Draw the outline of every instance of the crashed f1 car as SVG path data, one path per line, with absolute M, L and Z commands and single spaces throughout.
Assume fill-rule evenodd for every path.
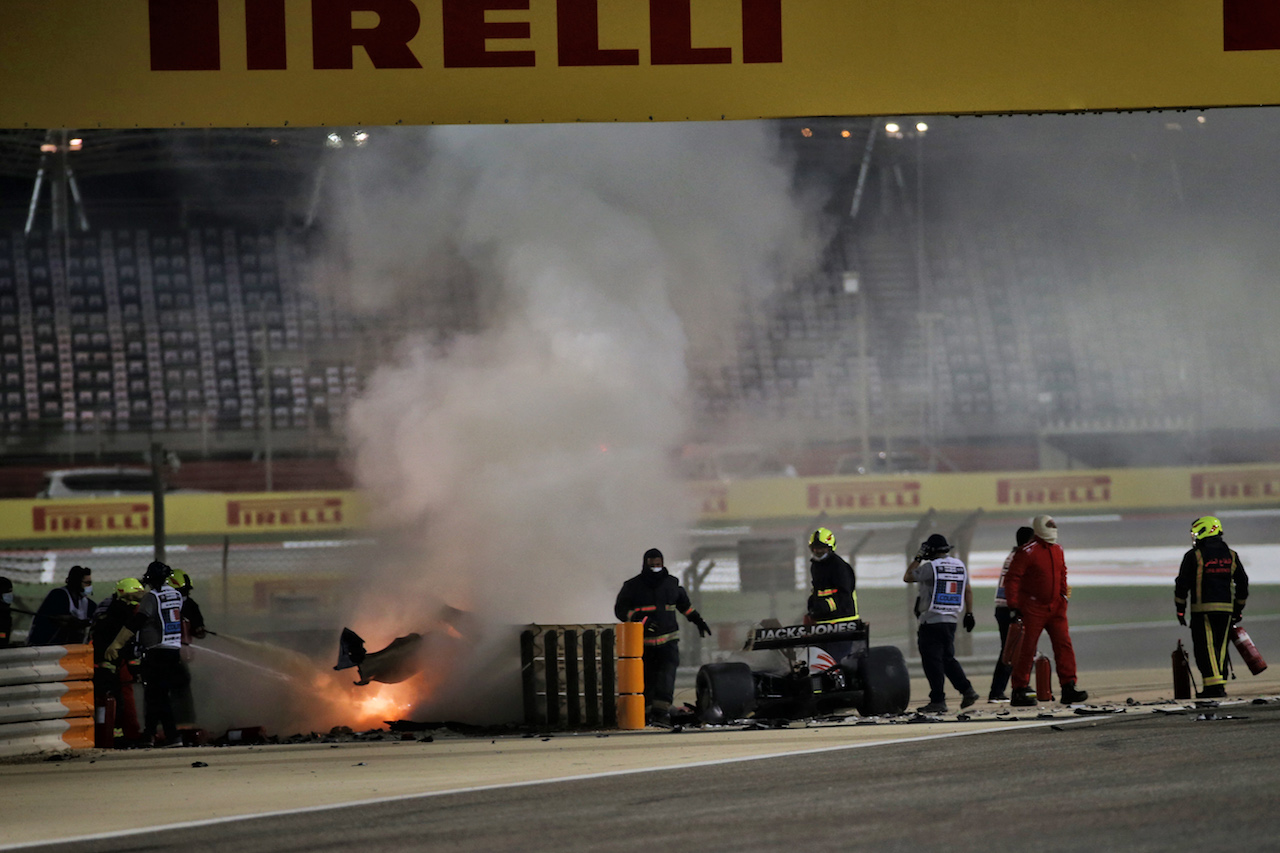
M 422 671 L 434 661 L 451 660 L 456 658 L 461 645 L 474 643 L 480 635 L 474 617 L 470 613 L 445 605 L 436 616 L 436 629 L 397 637 L 381 650 L 368 652 L 362 637 L 349 628 L 343 628 L 340 636 L 338 659 L 334 670 L 357 668 L 361 679 L 353 683 L 361 687 L 372 682 L 397 683 L 407 680 Z
M 901 651 L 895 646 L 870 647 L 868 624 L 859 620 L 844 623 L 786 626 L 770 619 L 752 630 L 737 660 L 703 665 L 696 676 L 697 714 L 705 722 L 722 722 L 749 717 L 770 719 L 800 719 L 852 708 L 862 717 L 903 713 L 910 702 L 909 674 Z M 831 648 L 843 654 L 837 662 L 830 653 Z

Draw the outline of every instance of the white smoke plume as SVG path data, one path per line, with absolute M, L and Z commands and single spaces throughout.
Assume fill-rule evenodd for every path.
M 329 227 L 343 274 L 327 276 L 349 288 L 347 303 L 360 315 L 387 318 L 380 334 L 400 337 L 351 410 L 348 426 L 359 486 L 366 491 L 387 540 L 396 542 L 381 565 L 360 568 L 362 597 L 352 625 L 375 647 L 398 633 L 418 629 L 441 602 L 473 611 L 490 623 L 572 623 L 612 621 L 612 601 L 622 581 L 639 570 L 642 551 L 659 546 L 672 562 L 688 550 L 683 538 L 694 512 L 671 465 L 690 423 L 689 362 L 729 350 L 740 311 L 776 290 L 812 255 L 810 239 L 770 124 L 504 127 L 387 130 L 349 161 L 340 220 Z M 430 332 L 429 326 L 453 322 L 466 326 L 461 334 Z

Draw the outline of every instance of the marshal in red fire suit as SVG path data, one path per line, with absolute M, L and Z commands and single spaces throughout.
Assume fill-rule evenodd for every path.
M 1239 619 L 1249 594 L 1248 577 L 1240 562 L 1238 554 L 1227 546 L 1221 534 L 1200 539 L 1184 556 L 1175 585 L 1175 608 L 1180 623 L 1184 620 L 1188 602 L 1190 606 L 1194 655 L 1203 680 L 1204 691 L 1208 697 L 1225 696 L 1224 673 L 1231 624 Z
M 1077 677 L 1075 655 L 1068 628 L 1067 569 L 1062 547 L 1034 535 L 1025 545 L 1016 550 L 1005 579 L 1005 596 L 1011 611 L 1018 611 L 1023 622 L 1024 634 L 1012 674 L 1012 685 L 1014 692 L 1029 687 L 1032 666 L 1041 632 L 1046 631 L 1050 638 L 1058 677 L 1061 685 L 1073 685 Z

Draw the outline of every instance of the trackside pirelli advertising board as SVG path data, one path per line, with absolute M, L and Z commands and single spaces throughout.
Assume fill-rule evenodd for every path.
M 889 477 L 772 478 L 726 482 L 694 482 L 688 486 L 699 507 L 701 524 L 759 519 L 811 518 L 825 512 L 829 517 L 912 517 L 929 510 L 966 512 L 981 508 L 990 513 L 1033 515 L 1045 511 L 1063 514 L 1181 508 L 1196 514 L 1233 506 L 1280 506 L 1280 466 L 1225 466 L 1209 468 L 1118 469 L 1081 471 L 950 474 L 906 474 Z M 375 529 L 378 520 L 361 494 L 353 491 L 225 494 L 175 494 L 166 498 L 166 533 L 170 538 L 217 536 L 278 536 L 284 539 L 314 538 Z M 150 496 L 73 499 L 0 501 L 0 541 L 52 541 L 72 539 L 146 539 L 154 534 L 154 516 Z
M 1205 513 L 1224 506 L 1280 505 L 1280 466 L 1226 466 L 1209 468 L 1103 469 L 1077 471 L 949 474 L 905 474 L 893 476 L 760 479 L 718 483 L 702 482 L 692 486 L 699 502 L 702 522 L 776 518 L 811 518 L 825 512 L 829 517 L 855 517 L 916 516 L 929 510 L 965 512 L 980 508 L 989 513 L 1018 514 L 1111 512 L 1170 508 Z
M 323 537 L 365 527 L 364 503 L 356 491 L 223 494 L 176 494 L 165 497 L 165 532 L 170 536 L 280 535 L 285 538 Z M 154 534 L 154 514 L 150 496 L 128 496 L 120 497 L 0 501 L 0 540 L 44 540 L 150 537 Z
M 1280 11 L 1275 0 L 1 0 L 0 5 L 0 126 L 47 128 L 448 124 L 526 122 L 711 120 L 793 116 L 1032 112 L 1280 104 Z

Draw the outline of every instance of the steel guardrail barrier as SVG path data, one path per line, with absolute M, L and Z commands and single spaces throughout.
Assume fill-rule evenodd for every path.
M 92 646 L 84 644 L 61 646 L 21 647 L 0 649 L 0 757 L 94 747 L 94 711 Z
M 633 689 L 632 685 L 622 685 L 618 675 L 618 634 L 623 625 L 603 624 L 577 625 L 529 625 L 520 636 L 524 724 L 533 727 L 558 728 L 626 728 L 620 722 L 619 704 L 626 702 Z M 639 688 L 641 706 L 640 725 L 643 726 L 642 683 Z

